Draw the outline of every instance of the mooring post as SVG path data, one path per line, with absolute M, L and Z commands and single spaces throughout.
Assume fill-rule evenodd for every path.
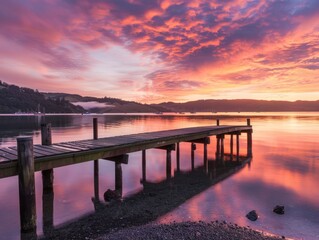
M 221 141 L 220 135 L 216 135 L 216 160 L 218 160 L 220 156 L 220 139 Z
M 122 197 L 123 184 L 122 179 L 122 167 L 120 162 L 115 162 L 115 189 L 119 195 L 120 196 Z
M 180 145 L 178 141 L 176 144 L 176 160 L 177 170 L 179 173 L 180 169 Z
M 230 137 L 230 159 L 232 162 L 233 158 L 233 134 L 231 134 Z
M 195 167 L 195 162 L 194 164 L 195 160 L 195 156 L 194 158 L 196 148 L 196 144 L 195 143 L 191 143 L 191 166 L 193 171 Z
M 18 137 L 17 140 L 18 160 L 19 188 L 20 213 L 20 217 L 21 229 L 22 232 L 34 231 L 36 228 L 36 208 L 35 191 L 34 168 L 33 140 L 32 137 Z
M 208 173 L 208 163 L 207 148 L 207 143 L 208 145 L 207 141 L 205 141 L 204 146 L 204 168 L 206 173 Z
M 146 182 L 146 150 L 142 150 L 142 181 L 145 182 Z
M 43 192 L 48 192 L 52 191 L 53 187 L 53 180 L 54 178 L 53 169 L 42 170 L 43 189 Z M 51 128 L 51 124 L 43 123 L 45 124 L 41 124 L 41 139 L 42 145 L 48 146 L 52 145 L 52 139 Z
M 222 134 L 220 138 L 221 144 L 220 145 L 221 149 L 220 153 L 221 161 L 224 161 L 224 135 Z
M 248 130 L 247 133 L 247 157 L 252 157 L 252 130 Z M 251 126 L 250 119 L 247 119 L 247 125 L 250 126 Z
M 239 137 L 240 133 L 237 133 L 236 136 L 236 160 L 239 161 L 239 153 L 240 149 L 239 142 Z
M 94 201 L 99 202 L 99 163 L 98 159 L 96 160 L 94 160 Z M 98 120 L 97 118 L 93 118 L 93 139 L 96 140 L 98 139 Z
M 171 177 L 171 151 L 172 151 L 171 149 L 167 149 L 166 152 L 166 175 L 167 179 L 170 179 Z

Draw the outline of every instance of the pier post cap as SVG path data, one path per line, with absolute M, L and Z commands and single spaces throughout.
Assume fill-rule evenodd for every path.
M 34 140 L 33 139 L 33 137 L 31 136 L 18 136 L 17 138 L 17 142 L 26 142 Z

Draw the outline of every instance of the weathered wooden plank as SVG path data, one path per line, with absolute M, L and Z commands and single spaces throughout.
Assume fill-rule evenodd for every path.
M 42 149 L 44 149 L 48 151 L 48 152 L 52 152 L 54 154 L 62 154 L 68 152 L 70 152 L 64 149 L 60 148 L 58 148 L 53 146 L 39 145 L 34 145 L 40 147 Z
M 1 150 L 4 152 L 6 152 L 13 155 L 17 156 L 18 154 L 16 150 L 13 150 L 9 148 L 2 148 Z
M 15 160 L 17 159 L 17 155 L 13 155 L 7 152 L 5 152 L 0 149 L 0 156 L 3 160 L 4 158 L 4 161 L 9 160 Z

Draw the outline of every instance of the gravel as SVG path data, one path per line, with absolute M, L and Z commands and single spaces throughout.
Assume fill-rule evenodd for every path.
M 207 223 L 203 222 L 187 222 L 167 224 L 148 224 L 143 226 L 126 228 L 119 231 L 112 232 L 98 239 L 99 240 L 111 240 L 115 239 L 132 240 L 142 240 L 146 239 L 150 240 L 163 239 L 167 240 L 186 239 L 199 239 L 203 240 L 207 239 L 222 240 L 240 240 L 238 239 L 247 240 L 274 240 L 283 239 L 284 237 L 273 236 L 267 235 L 264 233 L 256 231 L 246 227 L 241 227 L 237 225 L 221 222 L 216 221 L 216 222 Z

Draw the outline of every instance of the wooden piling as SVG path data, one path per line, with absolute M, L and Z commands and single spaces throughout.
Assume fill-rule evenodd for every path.
M 220 142 L 221 138 L 220 140 L 220 135 L 216 135 L 216 159 L 217 161 L 220 157 Z
M 195 143 L 191 143 L 191 166 L 193 171 L 195 167 L 195 162 L 194 164 L 195 160 L 195 156 L 194 158 L 196 148 L 196 144 Z
M 220 157 L 222 162 L 224 159 L 224 135 L 221 135 L 220 138 L 221 143 L 220 146 L 221 150 L 220 151 Z
M 172 177 L 171 172 L 171 152 L 172 150 L 168 148 L 166 151 L 166 175 L 167 179 L 170 179 Z
M 122 175 L 122 167 L 120 162 L 115 162 L 115 189 L 119 195 L 120 196 L 122 197 L 123 186 Z
M 237 133 L 236 136 L 236 160 L 239 161 L 239 153 L 240 149 L 239 142 L 239 137 L 240 133 Z
M 93 118 L 93 139 L 96 139 L 94 140 L 98 139 L 98 120 L 97 122 L 98 119 L 97 118 Z
M 180 145 L 178 141 L 176 144 L 176 161 L 177 171 L 180 171 Z
M 252 157 L 252 130 L 248 130 L 250 131 L 247 131 L 247 157 Z M 251 124 L 250 119 L 247 119 L 247 125 L 250 126 L 251 126 Z
M 146 182 L 146 150 L 142 150 L 142 181 L 145 182 Z
M 204 168 L 206 173 L 208 173 L 208 163 L 207 148 L 207 144 L 205 141 L 204 146 Z
M 233 134 L 231 134 L 230 137 L 230 159 L 232 162 L 233 158 Z
M 98 159 L 96 160 L 94 160 L 94 197 L 95 201 L 99 201 L 99 163 Z M 98 139 L 98 123 L 97 118 L 93 118 L 93 139 L 96 140 Z
M 36 208 L 35 191 L 34 168 L 33 140 L 32 137 L 17 137 L 18 161 L 19 186 L 20 215 L 21 231 L 22 232 L 34 231 L 36 228 Z
M 54 176 L 53 169 L 42 170 L 43 193 L 53 191 L 53 184 Z M 42 145 L 48 146 L 52 145 L 52 139 L 51 128 L 51 124 L 43 123 L 45 124 L 41 124 L 41 141 Z

